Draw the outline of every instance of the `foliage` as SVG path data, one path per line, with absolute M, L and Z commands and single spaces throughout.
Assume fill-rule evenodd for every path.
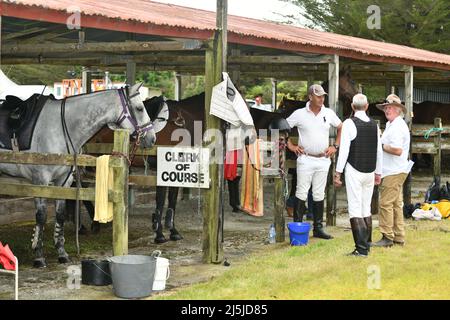
M 395 0 L 361 0 L 357 1 L 339 0 L 283 0 L 299 6 L 299 10 L 303 12 L 303 16 L 308 20 L 307 26 L 311 28 L 320 29 L 331 32 L 358 37 L 393 43 L 445 53 L 450 53 L 450 5 L 448 0 Z M 374 13 L 367 8 L 372 5 L 377 5 L 380 9 L 381 25 L 379 29 L 368 29 L 367 20 Z
M 73 78 L 74 73 L 77 77 L 81 77 L 81 67 L 67 66 L 39 65 L 2 65 L 1 68 L 4 73 L 13 81 L 21 85 L 44 85 L 53 86 L 55 82 L 61 82 L 62 79 Z
M 183 90 L 182 99 L 187 98 L 201 93 L 204 92 L 205 80 L 204 76 L 186 76 L 182 78 L 182 86 Z
M 144 86 L 153 88 L 157 88 L 161 90 L 163 95 L 169 99 L 174 99 L 174 79 L 173 72 L 167 71 L 141 71 L 143 72 L 138 72 L 136 76 L 136 81 L 143 82 Z

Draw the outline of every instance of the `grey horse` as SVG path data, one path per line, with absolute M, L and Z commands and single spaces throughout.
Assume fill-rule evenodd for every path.
M 103 126 L 107 125 L 112 129 L 121 128 L 130 130 L 130 134 L 138 135 L 141 147 L 149 148 L 154 145 L 156 138 L 152 123 L 139 96 L 140 83 L 129 88 L 125 88 L 102 91 L 71 97 L 61 100 L 47 100 L 36 123 L 30 147 L 26 152 L 69 154 L 78 153 L 83 145 L 100 130 Z M 0 171 L 12 176 L 26 178 L 36 185 L 49 185 L 69 187 L 73 183 L 72 169 L 67 166 L 0 164 Z M 47 201 L 43 198 L 35 198 L 36 212 L 36 222 L 32 242 L 32 248 L 35 254 L 33 266 L 38 268 L 46 266 L 43 250 L 43 232 L 47 217 Z M 69 263 L 69 257 L 64 248 L 64 222 L 65 200 L 56 200 L 56 219 L 54 231 L 54 244 L 58 254 L 59 263 Z

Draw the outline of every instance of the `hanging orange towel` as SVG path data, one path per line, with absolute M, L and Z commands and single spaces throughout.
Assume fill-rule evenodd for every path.
M 260 160 L 260 145 L 261 139 L 257 139 L 253 144 L 246 146 L 246 151 L 244 151 L 244 161 L 242 177 L 242 183 L 243 187 L 241 191 L 241 196 L 242 210 L 251 215 L 256 216 L 263 216 L 263 181 L 260 174 L 261 165 Z
M 105 223 L 109 222 L 113 220 L 113 202 L 108 201 L 108 190 L 113 188 L 113 169 L 109 167 L 109 155 L 104 155 L 97 158 L 96 163 L 96 173 L 95 196 L 95 212 L 94 221 L 97 221 L 101 223 Z

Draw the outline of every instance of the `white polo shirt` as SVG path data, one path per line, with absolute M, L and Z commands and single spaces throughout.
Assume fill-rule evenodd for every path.
M 309 106 L 310 102 L 308 101 L 305 108 L 299 109 L 295 111 L 286 119 L 291 128 L 297 127 L 299 136 L 298 145 L 303 147 L 306 153 L 313 154 L 319 154 L 324 152 L 329 146 L 329 138 L 330 126 L 337 127 L 342 123 L 334 111 L 322 105 L 320 112 L 316 115 L 310 110 Z
M 382 177 L 403 173 L 408 173 L 408 160 L 410 144 L 410 134 L 408 126 L 401 116 L 397 116 L 392 122 L 386 122 L 386 128 L 381 137 L 381 143 L 389 145 L 395 148 L 401 148 L 403 153 L 399 156 L 390 154 L 386 152 L 383 152 L 383 164 Z
M 357 137 L 357 129 L 353 120 L 347 118 L 343 123 L 341 135 L 339 155 L 336 166 L 336 172 L 342 173 L 347 162 L 350 149 L 351 142 Z M 381 146 L 381 139 L 379 138 L 377 146 L 377 157 L 375 173 L 382 175 L 382 162 L 383 154 Z M 365 122 L 371 121 L 370 120 L 365 111 L 356 111 L 354 116 Z M 380 130 L 377 124 L 378 135 L 380 138 Z

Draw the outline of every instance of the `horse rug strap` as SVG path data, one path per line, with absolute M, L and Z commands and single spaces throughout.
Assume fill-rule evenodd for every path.
M 43 96 L 39 94 L 34 94 L 25 101 L 13 96 L 7 96 L 5 101 L 0 108 L 0 147 L 4 149 L 14 150 L 14 151 L 30 149 L 33 133 L 43 107 L 49 98 L 49 96 Z
M 95 195 L 95 212 L 94 221 L 97 221 L 101 223 L 105 223 L 109 222 L 113 220 L 113 202 L 108 201 L 108 190 L 113 188 L 113 168 L 109 168 L 109 163 L 110 155 L 104 155 L 97 158 L 96 163 L 96 172 Z

